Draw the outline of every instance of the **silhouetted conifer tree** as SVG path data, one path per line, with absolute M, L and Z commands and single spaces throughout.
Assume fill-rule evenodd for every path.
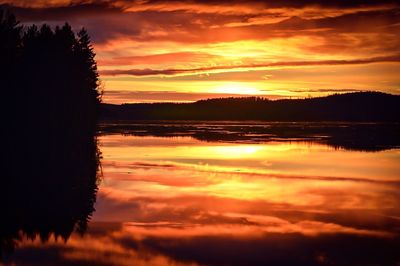
M 12 126 L 13 121 L 10 117 L 5 115 L 10 112 L 15 112 L 15 106 L 19 98 L 15 89 L 14 83 L 15 77 L 14 77 L 18 67 L 18 57 L 20 52 L 22 27 L 13 15 L 1 9 L 0 10 L 0 92 L 2 95 L 2 101 L 0 109 L 3 118 L 2 122 Z
M 1 9 L 0 10 L 0 59 L 0 77 L 7 77 L 14 68 L 17 61 L 18 51 L 20 47 L 21 41 L 21 34 L 22 26 L 20 26 L 14 15 L 8 13 Z

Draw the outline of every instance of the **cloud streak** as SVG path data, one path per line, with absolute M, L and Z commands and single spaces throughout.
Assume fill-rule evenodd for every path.
M 353 65 L 377 63 L 390 62 L 400 63 L 400 55 L 394 55 L 392 56 L 376 57 L 370 58 L 347 60 L 330 60 L 308 61 L 299 61 L 277 62 L 254 64 L 232 65 L 226 65 L 206 67 L 196 68 L 176 69 L 172 68 L 168 69 L 131 69 L 125 70 L 123 69 L 107 70 L 100 71 L 103 76 L 111 76 L 124 75 L 141 77 L 142 76 L 155 76 L 160 75 L 164 76 L 187 75 L 201 74 L 206 73 L 230 71 L 249 69 L 249 70 L 254 69 L 282 68 L 287 67 L 315 66 L 338 65 Z

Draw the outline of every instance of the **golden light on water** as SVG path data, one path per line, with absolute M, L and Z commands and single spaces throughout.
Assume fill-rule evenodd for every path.
M 105 185 L 101 190 L 118 198 L 121 194 L 127 196 L 132 192 L 134 196 L 157 197 L 171 200 L 182 207 L 193 204 L 207 211 L 216 211 L 231 205 L 233 209 L 228 212 L 236 212 L 244 206 L 233 207 L 230 201 L 246 200 L 245 208 L 252 208 L 252 200 L 256 206 L 260 204 L 290 204 L 294 208 L 299 208 L 305 211 L 329 212 L 343 208 L 356 210 L 361 206 L 382 213 L 378 206 L 391 201 L 380 196 L 387 189 L 392 189 L 391 183 L 397 180 L 399 168 L 396 162 L 400 155 L 395 151 L 385 153 L 378 157 L 374 154 L 336 150 L 320 144 L 296 143 L 247 144 L 207 143 L 196 141 L 187 137 L 178 138 L 132 137 L 108 136 L 102 138 L 104 158 Z M 208 201 L 202 201 L 209 197 L 215 204 L 209 209 Z M 347 196 L 343 199 L 342 193 L 336 195 L 335 191 L 347 191 Z M 123 139 L 130 145 L 119 146 L 118 142 Z M 394 202 L 388 204 L 395 208 Z M 131 160 L 134 153 L 135 160 Z M 248 215 L 245 210 L 243 216 Z M 219 208 L 218 201 L 222 204 Z M 332 161 L 337 162 L 333 166 Z

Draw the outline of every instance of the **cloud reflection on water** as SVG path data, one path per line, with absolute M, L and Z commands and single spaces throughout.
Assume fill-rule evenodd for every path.
M 272 142 L 260 144 L 202 142 L 189 137 L 179 137 L 171 138 L 107 135 L 100 138 L 103 160 L 104 177 L 98 193 L 96 208 L 90 228 L 84 238 L 73 235 L 66 244 L 52 241 L 44 245 L 37 242 L 23 241 L 15 256 L 15 261 L 33 260 L 44 265 L 49 254 L 61 265 L 77 264 L 108 265 L 334 265 L 374 264 L 397 265 L 400 261 L 397 249 L 400 244 L 400 230 L 399 149 L 394 149 L 373 153 L 335 149 L 321 144 L 298 142 Z

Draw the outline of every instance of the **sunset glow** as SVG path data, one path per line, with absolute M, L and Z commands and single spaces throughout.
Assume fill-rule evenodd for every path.
M 400 93 L 400 80 L 397 72 L 400 66 L 400 23 L 399 6 L 396 1 L 384 1 L 364 3 L 352 2 L 287 1 L 273 2 L 253 0 L 249 1 L 168 1 L 25 1 L 21 0 L 3 1 L 18 17 L 25 24 L 46 22 L 52 25 L 68 21 L 77 29 L 85 25 L 93 39 L 105 92 L 104 99 L 108 103 L 137 102 L 194 101 L 199 99 L 231 96 L 258 95 L 273 98 L 306 97 L 353 91 L 375 90 L 392 93 Z
M 0 239 L 0 265 L 186 266 L 337 265 L 400 265 L 400 0 L 220 0 L 0 0 L 0 88 L 3 94 L 5 138 L 2 148 L 5 158 L 0 187 L 1 216 Z

